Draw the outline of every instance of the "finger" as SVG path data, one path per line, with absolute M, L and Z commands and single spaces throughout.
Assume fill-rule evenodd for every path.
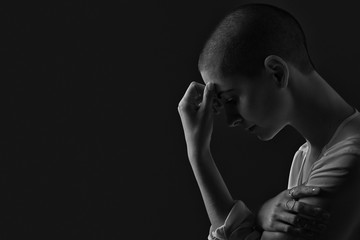
M 213 83 L 207 83 L 205 87 L 205 88 L 203 96 L 203 100 L 202 105 L 204 106 L 204 110 L 208 112 L 212 112 L 210 110 L 212 109 L 213 105 L 213 100 L 215 96 L 215 87 Z
M 194 85 L 196 93 L 197 93 L 197 96 L 200 102 L 204 101 L 203 100 L 203 97 L 205 89 L 206 86 L 203 84 L 197 83 L 197 81 L 195 85 Z
M 218 98 L 215 96 L 213 100 L 213 105 L 218 109 L 222 109 L 223 107 L 223 105 L 219 98 Z
M 182 99 L 183 100 L 192 100 L 197 98 L 202 97 L 205 86 L 206 85 L 201 84 L 197 82 L 193 81 L 194 82 L 191 82 L 184 95 Z
M 212 107 L 214 114 L 218 115 L 218 113 L 219 115 L 223 107 L 223 105 L 219 99 L 217 98 L 216 93 L 213 99 L 213 105 Z
M 300 228 L 296 226 L 286 223 L 279 221 L 278 220 L 275 224 L 274 229 L 277 229 L 274 231 L 278 231 L 282 232 L 295 236 L 300 237 L 300 239 L 306 239 L 310 240 L 315 239 L 315 238 L 318 234 L 318 233 L 304 229 L 305 228 Z
M 316 233 L 322 232 L 326 227 L 326 225 L 317 221 L 314 219 L 310 219 L 300 215 L 288 212 L 284 212 L 280 215 L 276 215 L 277 220 L 281 221 L 299 228 L 302 230 L 310 231 Z
M 286 233 L 294 235 L 300 236 L 302 232 L 301 229 L 287 223 L 279 221 L 276 221 L 273 226 L 274 231 L 277 231 Z
M 302 202 L 298 201 L 296 201 L 293 208 L 292 207 L 292 211 L 306 216 L 315 218 L 319 221 L 326 221 L 329 219 L 330 215 L 328 212 L 319 207 Z
M 192 82 L 187 89 L 183 97 L 179 103 L 179 109 L 184 109 L 188 110 L 189 108 L 193 109 L 194 107 L 198 107 L 198 106 L 202 99 L 202 89 L 204 89 L 204 85 L 196 82 Z
M 302 229 L 303 230 L 312 232 L 316 233 L 320 233 L 326 229 L 326 225 L 314 219 L 311 219 L 304 216 L 297 215 L 295 218 L 295 220 L 294 225 Z
M 301 185 L 296 187 L 295 187 L 289 190 L 289 196 L 294 199 L 298 199 L 304 197 L 308 197 L 318 195 L 320 192 L 320 188 L 318 187 Z
M 276 216 L 276 219 L 285 223 L 292 225 L 297 225 L 295 224 L 301 220 L 298 219 L 302 218 L 298 215 L 293 213 L 287 212 L 283 212 L 283 213 Z

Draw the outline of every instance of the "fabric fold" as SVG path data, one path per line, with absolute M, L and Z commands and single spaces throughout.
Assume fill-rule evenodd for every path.
M 234 205 L 230 211 L 223 225 L 214 230 L 210 227 L 210 232 L 207 240 L 229 240 L 236 239 L 253 240 L 258 239 L 262 235 L 254 229 L 255 218 L 251 211 L 247 207 L 240 199 Z

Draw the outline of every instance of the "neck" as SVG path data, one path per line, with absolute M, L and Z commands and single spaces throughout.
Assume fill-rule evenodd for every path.
M 313 72 L 312 74 L 304 76 L 305 75 L 297 75 L 298 81 L 294 81 L 293 86 L 294 105 L 295 112 L 292 112 L 289 123 L 302 134 L 302 135 L 310 144 L 313 150 L 320 152 L 324 146 L 328 143 L 342 121 L 352 114 L 354 110 L 340 95 L 335 92 L 317 72 Z

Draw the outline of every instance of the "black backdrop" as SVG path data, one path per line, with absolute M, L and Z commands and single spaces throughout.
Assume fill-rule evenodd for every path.
M 1 26 L 1 97 L 0 168 L 1 184 L 0 239 L 206 239 L 209 223 L 197 186 L 187 159 L 184 138 L 176 106 L 191 81 L 201 81 L 197 68 L 197 57 L 203 43 L 213 27 L 230 7 L 242 1 L 122 1 L 116 3 L 69 1 L 35 3 L 30 1 L 8 5 L 0 4 Z M 216 118 L 213 143 L 213 154 L 234 197 L 243 199 L 253 211 L 265 200 L 286 188 L 288 172 L 293 154 L 304 141 L 292 128 L 286 128 L 271 142 L 262 142 L 239 129 L 226 128 L 224 116 Z M 359 88 L 360 55 L 358 24 L 360 20 L 356 1 L 280 1 L 255 1 L 271 3 L 291 11 L 302 24 L 308 38 L 310 53 L 320 74 L 350 103 L 356 107 L 360 106 Z

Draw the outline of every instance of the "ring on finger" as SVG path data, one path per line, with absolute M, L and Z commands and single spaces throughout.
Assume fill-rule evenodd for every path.
M 285 204 L 285 205 L 287 209 L 292 211 L 294 208 L 296 201 L 295 199 L 288 199 L 286 203 Z M 292 201 L 292 203 L 289 202 Z
M 293 193 L 294 195 L 295 188 L 291 188 L 293 189 L 290 189 L 288 193 L 291 198 L 294 199 Z

